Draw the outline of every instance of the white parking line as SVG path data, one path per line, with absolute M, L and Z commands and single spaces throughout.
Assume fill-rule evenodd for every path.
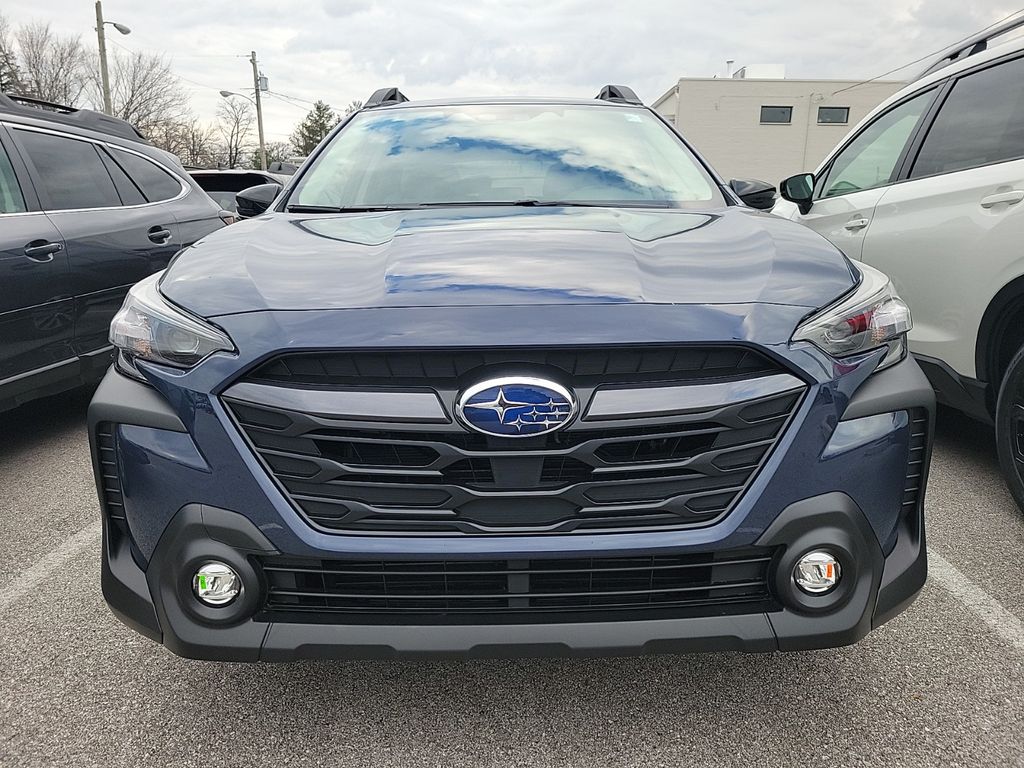
M 929 578 L 937 583 L 969 610 L 979 617 L 990 629 L 1019 652 L 1024 653 L 1024 622 L 970 580 L 958 569 L 930 547 L 928 553 Z
M 27 594 L 40 588 L 40 584 L 56 570 L 88 548 L 95 548 L 102 529 L 100 520 L 96 520 L 67 539 L 56 548 L 41 558 L 33 565 L 20 571 L 13 581 L 0 588 L 0 609 L 3 609 Z

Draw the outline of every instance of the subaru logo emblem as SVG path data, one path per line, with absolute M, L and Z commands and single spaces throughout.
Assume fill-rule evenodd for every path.
M 571 392 L 558 384 L 544 379 L 524 377 L 508 377 L 481 382 L 465 390 L 456 401 L 456 414 L 463 424 L 481 433 L 502 437 L 530 437 L 552 432 L 568 424 L 577 411 L 577 404 Z

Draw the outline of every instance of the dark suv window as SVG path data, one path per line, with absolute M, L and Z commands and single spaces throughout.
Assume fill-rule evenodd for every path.
M 929 131 L 911 173 L 912 178 L 950 172 L 1024 157 L 1024 90 L 1020 87 L 1024 79 L 1024 59 L 1017 59 L 966 76 L 956 82 Z
M 51 210 L 61 210 L 120 206 L 121 202 L 113 182 L 106 170 L 96 148 L 92 143 L 43 133 L 18 130 L 19 138 L 38 174 L 39 191 L 44 198 L 45 207 Z
M 153 163 L 138 155 L 117 149 L 111 148 L 112 153 L 117 161 L 125 170 L 150 202 L 155 202 L 170 199 L 177 196 L 181 191 L 182 187 L 181 183 L 168 173 Z
M 2 146 L 0 146 L 0 213 L 11 213 L 24 212 L 26 208 L 22 193 L 9 158 Z
M 107 170 L 114 182 L 123 205 L 128 206 L 145 204 L 147 201 L 138 185 L 130 178 L 121 166 L 117 164 L 106 149 L 100 148 L 98 151 Z

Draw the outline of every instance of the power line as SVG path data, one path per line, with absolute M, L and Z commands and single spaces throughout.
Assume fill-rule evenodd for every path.
M 268 94 L 290 102 L 299 102 L 313 106 L 315 102 L 292 96 L 268 90 Z
M 285 96 L 272 91 L 264 91 L 264 94 L 286 104 L 286 105 L 305 110 L 306 107 Z
M 998 20 L 987 26 L 935 51 L 925 54 L 919 58 L 864 81 L 853 84 L 832 92 L 832 96 L 844 91 L 848 90 L 873 82 L 889 75 L 895 72 L 905 69 L 926 59 L 939 54 L 949 48 L 966 41 L 977 35 L 1001 24 L 1019 14 L 1024 13 L 1024 8 L 1021 8 Z

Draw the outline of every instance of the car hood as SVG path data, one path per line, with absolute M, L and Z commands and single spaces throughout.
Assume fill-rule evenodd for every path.
M 801 225 L 740 207 L 705 212 L 600 208 L 482 208 L 476 207 L 312 216 L 272 214 L 226 227 L 180 253 L 166 271 L 159 288 L 169 300 L 203 317 L 258 311 L 430 306 L 574 304 L 779 304 L 817 309 L 847 291 L 856 281 L 851 265 L 834 246 Z

